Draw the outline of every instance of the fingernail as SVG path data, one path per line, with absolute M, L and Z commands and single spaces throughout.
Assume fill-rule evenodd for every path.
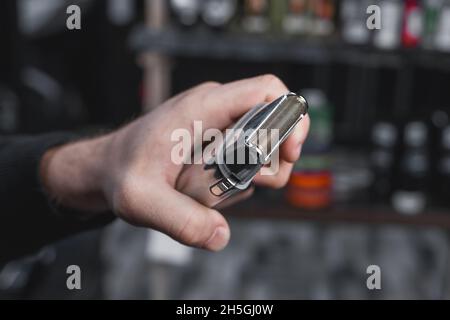
M 225 248 L 228 243 L 230 236 L 229 229 L 224 227 L 219 227 L 217 228 L 216 228 L 213 234 L 210 238 L 205 244 L 205 248 L 212 251 L 219 251 Z

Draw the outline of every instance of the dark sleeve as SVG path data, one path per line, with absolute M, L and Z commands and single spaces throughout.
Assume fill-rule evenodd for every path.
M 102 214 L 91 220 L 81 221 L 76 216 L 56 211 L 43 191 L 39 179 L 39 162 L 45 151 L 52 147 L 66 143 L 77 137 L 68 133 L 55 133 L 37 136 L 16 136 L 0 137 L 0 266 L 7 261 L 33 252 L 45 245 L 69 235 L 104 225 L 113 220 L 113 214 Z

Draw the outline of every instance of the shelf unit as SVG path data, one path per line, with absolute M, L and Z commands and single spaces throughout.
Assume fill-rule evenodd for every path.
M 430 68 L 450 69 L 450 55 L 443 53 L 421 49 L 382 50 L 371 47 L 346 45 L 332 38 L 322 39 L 312 38 L 280 37 L 256 35 L 214 32 L 205 30 L 194 30 L 186 32 L 173 28 L 157 29 L 140 26 L 133 31 L 130 38 L 130 46 L 139 52 L 154 52 L 165 55 L 202 58 L 247 60 L 259 62 L 272 61 L 286 61 L 322 65 L 334 62 L 352 65 L 377 68 L 382 67 L 401 68 L 409 64 L 419 65 Z
M 253 198 L 223 210 L 224 215 L 227 216 L 249 219 L 255 218 L 309 221 L 321 223 L 338 223 L 369 224 L 378 225 L 385 224 L 400 225 L 416 227 L 436 227 L 450 230 L 450 213 L 444 209 L 431 209 L 424 213 L 413 215 L 407 215 L 401 214 L 386 206 L 377 205 L 373 206 L 358 204 L 336 205 L 326 210 L 314 211 L 310 211 L 295 207 L 290 205 L 280 197 L 269 200 L 263 197 L 255 196 Z

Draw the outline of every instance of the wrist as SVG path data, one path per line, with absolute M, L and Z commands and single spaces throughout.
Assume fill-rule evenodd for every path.
M 84 212 L 87 214 L 93 214 L 106 211 L 108 208 L 104 193 L 104 181 L 106 181 L 107 156 L 110 137 L 107 135 L 100 137 L 76 142 L 50 149 L 43 156 L 40 163 L 40 175 L 43 186 L 49 197 L 59 205 Z

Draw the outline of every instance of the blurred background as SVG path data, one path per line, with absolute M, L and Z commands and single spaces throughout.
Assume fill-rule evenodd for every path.
M 221 253 L 213 254 L 185 247 L 156 232 L 135 228 L 118 221 L 102 229 L 82 234 L 45 248 L 34 256 L 12 262 L 0 269 L 0 298 L 163 299 L 183 298 L 204 299 L 450 299 L 450 267 L 449 263 L 450 195 L 450 1 L 444 0 L 78 0 L 2 0 L 0 4 L 0 134 L 39 133 L 57 130 L 69 130 L 90 133 L 114 128 L 150 110 L 172 95 L 208 80 L 224 82 L 271 72 L 282 79 L 291 90 L 303 94 L 310 103 L 311 133 L 287 187 L 278 191 L 258 189 L 253 199 L 223 211 L 231 223 L 232 239 L 228 248 Z M 69 291 L 66 287 L 66 267 L 72 264 L 80 265 L 82 272 L 82 290 Z M 66 29 L 67 7 L 73 3 L 81 7 L 82 30 Z M 369 291 L 366 286 L 368 265 L 380 265 L 382 290 Z M 369 30 L 366 26 L 368 5 L 381 7 L 381 30 Z

